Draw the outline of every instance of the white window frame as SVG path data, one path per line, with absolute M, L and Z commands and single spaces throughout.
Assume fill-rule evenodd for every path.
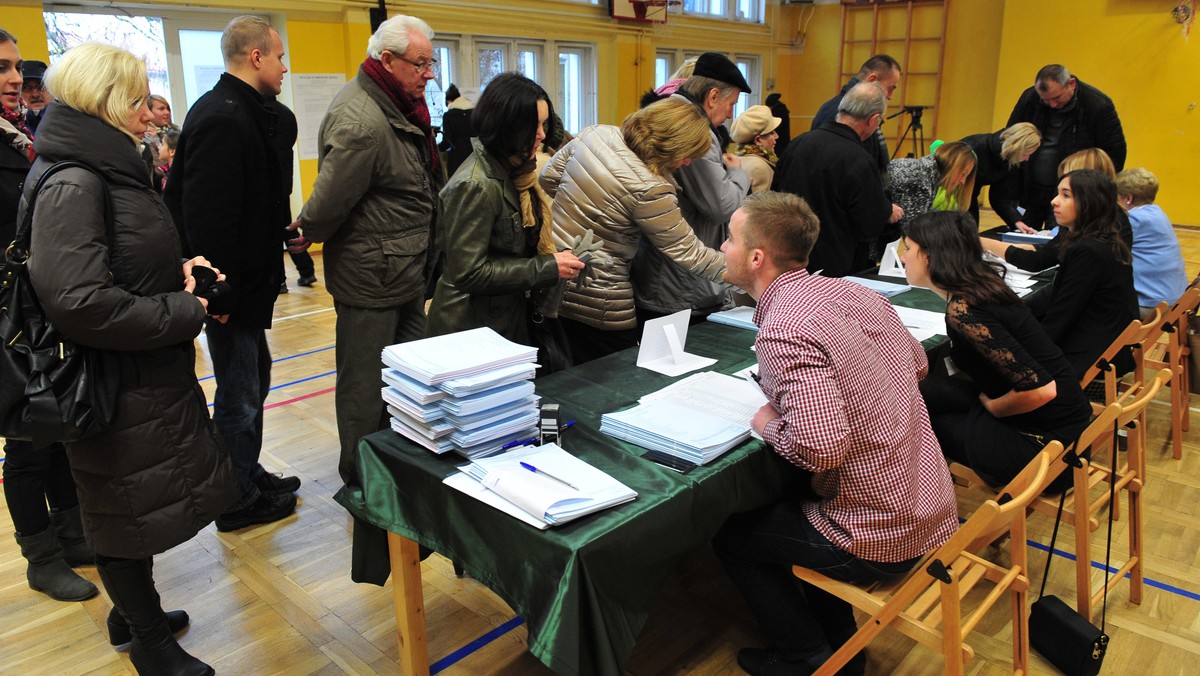
M 702 11 L 686 9 L 686 4 L 692 0 L 683 0 L 677 5 L 668 6 L 669 11 L 678 15 L 710 19 L 760 24 L 764 23 L 765 11 L 765 0 L 695 0 L 709 5 L 712 11 Z M 739 11 L 739 5 L 748 5 L 749 16 L 740 16 Z
M 761 93 L 764 87 L 763 80 L 763 55 L 754 53 L 724 53 L 735 65 L 746 64 L 746 81 L 754 92 L 750 94 L 742 93 L 735 105 L 734 117 L 750 106 L 760 104 L 763 98 Z M 686 59 L 701 55 L 705 51 L 692 49 L 677 49 L 661 48 L 656 51 L 655 58 L 667 58 L 673 65 L 672 74 Z

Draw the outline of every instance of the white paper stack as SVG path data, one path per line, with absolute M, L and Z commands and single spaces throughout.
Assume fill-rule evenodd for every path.
M 853 282 L 876 291 L 889 298 L 911 290 L 911 286 L 904 284 L 897 284 L 879 280 L 875 280 L 852 276 L 843 277 L 844 280 Z
M 641 447 L 666 453 L 698 465 L 706 464 L 733 448 L 751 436 L 749 418 L 743 423 L 734 423 L 717 416 L 664 399 L 646 401 L 626 410 L 602 415 L 600 431 Z
M 1030 272 L 1019 269 L 1001 258 L 985 251 L 984 259 L 989 262 L 1002 265 L 1004 269 L 1003 278 L 1010 288 L 1020 297 L 1028 295 L 1037 281 L 1032 277 L 1046 271 Z M 1058 266 L 1052 266 L 1046 270 L 1051 270 Z
M 540 529 L 564 523 L 603 509 L 631 501 L 637 497 L 637 493 L 606 473 L 573 456 L 555 444 L 551 443 L 536 447 L 525 447 L 509 451 L 493 457 L 476 459 L 460 468 L 460 472 L 445 478 L 444 483 Z
M 755 307 L 742 306 L 727 310 L 713 313 L 707 316 L 707 320 L 713 322 L 757 332 L 759 327 L 753 321 Z
M 893 306 L 893 308 L 911 335 L 918 341 L 923 341 L 937 335 L 947 335 L 945 319 L 945 313 L 899 306 Z
M 482 457 L 500 452 L 513 442 L 528 440 L 536 436 L 539 400 L 531 380 L 535 374 L 537 349 L 508 341 L 488 327 L 385 347 L 382 354 L 384 366 L 381 373 L 384 384 L 381 393 L 390 413 L 392 430 L 435 453 L 456 452 L 468 458 Z

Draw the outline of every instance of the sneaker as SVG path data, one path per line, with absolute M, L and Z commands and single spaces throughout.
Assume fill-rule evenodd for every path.
M 298 278 L 298 285 L 305 287 L 312 287 L 317 281 L 317 277 L 314 275 L 303 275 Z
M 298 477 L 292 476 L 285 476 L 281 474 L 264 471 L 252 480 L 263 493 L 292 493 L 298 490 L 301 485 L 301 481 Z
M 216 518 L 217 529 L 222 532 L 237 530 L 252 525 L 270 523 L 286 518 L 294 512 L 296 504 L 296 495 L 289 493 L 274 493 L 260 493 L 259 498 L 245 507 L 228 511 Z

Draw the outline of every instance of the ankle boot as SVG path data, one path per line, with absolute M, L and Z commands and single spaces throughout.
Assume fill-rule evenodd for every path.
M 107 626 L 111 645 L 118 646 L 129 643 L 133 637 L 129 625 L 114 606 L 107 619 Z M 189 625 L 190 619 L 186 611 L 182 610 L 165 611 L 166 618 L 169 630 L 173 635 L 177 634 Z
M 64 558 L 71 567 L 76 567 L 95 564 L 95 553 L 87 543 L 84 536 L 80 513 L 80 509 L 77 505 L 71 508 L 62 510 L 51 510 L 50 515 L 52 527 L 57 535 L 60 544 L 63 550 Z
M 14 534 L 23 555 L 28 560 L 27 578 L 30 588 L 44 593 L 57 601 L 81 601 L 98 595 L 98 589 L 89 581 L 76 574 L 63 558 L 63 551 L 52 527 L 48 527 L 40 533 L 29 535 Z
M 207 676 L 216 673 L 211 667 L 187 653 L 176 641 L 171 633 L 167 618 L 161 609 L 157 592 L 154 587 L 151 563 L 149 558 L 136 560 L 122 559 L 104 559 L 96 566 L 102 581 L 118 612 L 125 618 L 132 635 L 129 654 L 132 664 L 141 676 L 171 675 L 176 676 Z

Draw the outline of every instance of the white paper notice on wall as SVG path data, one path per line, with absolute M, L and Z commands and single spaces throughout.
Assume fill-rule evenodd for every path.
M 293 102 L 298 128 L 298 152 L 300 160 L 318 159 L 318 134 L 321 123 L 332 101 L 347 81 L 346 76 L 340 73 L 324 74 L 306 74 L 290 74 Z
M 684 351 L 691 312 L 687 310 L 682 310 L 671 315 L 647 321 L 644 328 L 636 365 L 673 377 L 716 363 L 716 359 L 701 357 Z

